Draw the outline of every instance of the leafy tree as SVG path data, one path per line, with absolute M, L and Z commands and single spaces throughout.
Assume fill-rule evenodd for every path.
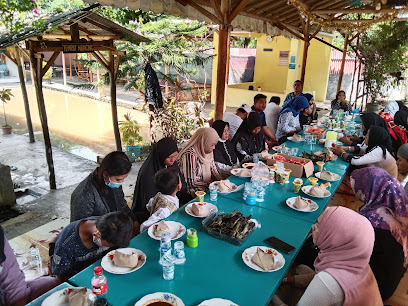
M 367 90 L 373 100 L 385 95 L 383 91 L 394 86 L 402 79 L 401 75 L 408 67 L 408 61 L 405 54 L 408 50 L 408 22 L 389 22 L 387 23 L 379 24 L 371 28 L 362 35 L 360 48 L 361 52 L 364 57 L 364 78 L 367 86 Z
M 0 0 L 0 25 L 12 31 L 17 31 L 22 28 L 27 24 L 22 17 L 28 12 L 36 14 L 38 13 L 36 8 L 37 6 L 35 0 Z

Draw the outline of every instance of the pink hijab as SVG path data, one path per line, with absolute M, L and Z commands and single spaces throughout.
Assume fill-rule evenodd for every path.
M 373 248 L 374 242 L 374 231 L 372 225 L 366 218 L 347 208 L 343 207 L 329 207 L 323 213 L 320 220 L 315 238 L 316 245 L 320 248 L 319 254 L 315 261 L 314 265 L 317 273 L 324 271 L 333 276 L 343 289 L 345 296 L 344 305 L 366 305 L 368 300 L 370 305 L 383 305 L 376 280 L 369 265 L 369 262 Z

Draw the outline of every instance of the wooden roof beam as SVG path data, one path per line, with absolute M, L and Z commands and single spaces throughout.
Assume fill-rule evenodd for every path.
M 290 26 L 285 24 L 281 22 L 278 22 L 276 25 L 279 29 L 288 31 L 290 33 L 296 37 L 300 40 L 304 40 L 304 37 L 302 37 L 303 33 L 298 32 L 295 30 L 290 28 Z
M 89 18 L 83 19 L 82 18 L 82 22 L 86 23 L 90 23 L 96 26 L 97 27 L 107 31 L 116 35 L 120 35 L 122 37 L 121 33 L 119 33 L 113 29 L 108 27 L 93 20 Z
M 257 14 L 261 12 L 263 12 L 271 8 L 276 7 L 283 3 L 287 3 L 286 2 L 285 0 L 276 0 L 278 1 L 273 1 L 259 8 L 253 12 L 253 13 Z
M 229 17 L 229 22 L 231 23 L 238 15 L 241 11 L 245 9 L 247 5 L 251 0 L 242 0 L 234 6 L 231 13 Z
M 175 0 L 178 2 L 182 4 L 183 5 L 189 5 L 208 18 L 217 24 L 223 24 L 223 20 L 220 20 L 220 19 L 198 4 L 197 3 L 196 1 L 192 0 Z
M 265 17 L 274 18 L 282 19 L 282 15 L 279 13 L 281 12 L 289 9 L 289 12 L 286 14 L 289 14 L 293 9 L 296 13 L 298 12 L 297 9 L 289 7 L 286 5 L 284 5 L 277 9 L 272 12 L 267 13 L 266 12 Z
M 83 27 L 79 26 L 79 28 L 78 26 L 79 30 L 89 35 L 98 35 L 98 34 L 87 29 Z
M 335 4 L 337 4 L 344 1 L 345 0 L 334 0 L 336 1 L 331 0 L 328 0 L 324 1 L 317 1 L 319 2 L 315 5 L 312 5 L 311 7 L 311 11 L 319 9 L 324 9 L 328 7 L 330 7 Z
M 259 7 L 261 5 L 266 4 L 264 3 L 268 3 L 272 0 L 263 0 L 259 1 L 256 1 L 252 4 L 247 6 L 246 9 L 249 10 Z
M 223 14 L 222 14 L 219 1 L 215 0 L 210 0 L 211 5 L 219 20 L 223 20 Z
M 78 41 L 82 38 L 86 39 L 88 38 L 92 40 L 118 40 L 122 39 L 122 37 L 118 35 L 99 35 L 95 34 L 97 35 L 79 35 L 78 39 L 79 40 L 74 42 L 80 42 Z M 43 39 L 63 39 L 72 41 L 71 40 L 71 35 L 53 34 L 45 34 L 41 37 L 43 37 Z
M 323 10 L 325 9 L 320 10 L 318 9 L 311 11 L 314 14 L 323 14 L 342 13 L 349 14 L 356 13 L 354 14 L 367 13 L 377 13 L 375 14 L 384 13 L 391 13 L 395 11 L 394 9 L 386 9 L 376 10 L 372 8 L 368 9 L 356 8 L 352 8 L 348 9 L 338 8 L 340 9 Z

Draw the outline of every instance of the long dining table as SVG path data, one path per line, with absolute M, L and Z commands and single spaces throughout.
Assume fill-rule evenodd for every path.
M 254 205 L 246 205 L 242 197 L 242 191 L 226 194 L 219 194 L 217 201 L 211 202 L 208 193 L 205 197 L 205 201 L 216 205 L 219 211 L 230 213 L 236 209 L 245 216 L 251 215 L 260 224 L 259 228 L 254 229 L 246 241 L 238 246 L 212 237 L 201 230 L 203 219 L 190 216 L 185 210 L 185 205 L 166 219 L 179 222 L 187 228 L 195 228 L 198 232 L 199 243 L 197 249 L 185 246 L 186 264 L 175 266 L 174 280 L 164 280 L 162 276 L 162 268 L 159 262 L 159 241 L 150 238 L 146 231 L 133 238 L 128 246 L 143 251 L 146 255 L 146 262 L 142 268 L 129 274 L 112 274 L 106 271 L 104 273 L 108 280 L 108 291 L 106 297 L 110 305 L 133 305 L 144 296 L 157 292 L 169 292 L 179 297 L 185 305 L 199 305 L 202 301 L 214 298 L 221 298 L 229 300 L 239 305 L 268 305 L 272 297 L 311 231 L 312 226 L 325 208 L 342 180 L 331 182 L 330 196 L 318 199 L 299 194 L 314 200 L 320 208 L 313 212 L 300 212 L 286 206 L 286 199 L 299 195 L 293 192 L 293 181 L 295 177 L 290 176 L 289 184 L 269 184 L 266 188 L 265 200 Z M 270 272 L 260 272 L 252 269 L 243 262 L 242 253 L 251 246 L 270 246 L 263 241 L 272 235 L 293 246 L 295 250 L 288 254 L 276 249 L 285 258 L 285 264 L 281 269 Z M 72 286 L 82 286 L 90 288 L 94 267 L 102 264 L 100 259 L 68 280 Z M 333 161 L 325 163 L 325 169 L 344 177 L 349 164 L 340 159 Z M 289 147 L 297 147 L 299 152 L 324 151 L 323 145 L 318 143 L 312 147 L 304 142 L 296 143 L 289 141 L 285 144 Z M 251 178 L 229 177 L 231 181 L 238 185 L 248 182 Z M 310 183 L 306 178 L 302 177 L 305 186 Z M 185 241 L 187 234 L 177 240 Z M 34 301 L 31 305 L 41 305 Z

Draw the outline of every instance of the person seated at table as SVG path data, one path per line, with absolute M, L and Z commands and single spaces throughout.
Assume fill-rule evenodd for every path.
M 408 186 L 407 182 L 408 178 L 408 143 L 403 145 L 399 148 L 399 149 L 397 153 L 397 158 L 398 176 L 399 174 L 398 179 L 405 188 L 406 193 L 408 194 Z
M 42 276 L 31 281 L 26 281 L 24 273 L 20 268 L 13 250 L 4 234 L 3 228 L 0 225 L 0 301 L 0 305 L 25 305 L 53 288 L 60 283 L 57 278 L 49 276 Z
M 257 112 L 260 116 L 262 121 L 262 125 L 261 127 L 267 141 L 270 146 L 277 144 L 276 138 L 267 125 L 266 121 L 266 117 L 264 111 L 266 107 L 267 102 L 266 101 L 266 96 L 262 94 L 256 94 L 254 98 L 254 103 L 252 107 L 251 106 L 252 111 Z
M 303 125 L 309 125 L 311 124 L 313 120 L 317 120 L 318 116 L 317 110 L 313 95 L 306 93 L 307 94 L 302 94 L 308 101 L 309 105 L 309 109 L 308 114 L 300 114 L 299 119 L 301 128 L 303 128 Z
M 381 112 L 389 113 L 394 119 L 394 115 L 395 117 L 396 112 L 400 110 L 400 106 L 399 105 L 396 101 L 392 100 L 387 102 L 384 108 Z
M 149 218 L 150 214 L 146 207 L 149 200 L 157 194 L 158 190 L 154 180 L 155 174 L 160 170 L 164 168 L 174 168 L 178 171 L 182 183 L 182 187 L 178 194 L 181 204 L 183 205 L 192 199 L 192 198 L 188 192 L 186 183 L 177 163 L 176 159 L 178 155 L 178 148 L 176 142 L 169 136 L 158 141 L 153 147 L 151 152 L 139 170 L 135 186 L 132 205 L 132 209 L 136 216 L 139 222 L 144 222 Z
M 370 258 L 374 243 L 374 229 L 366 218 L 347 208 L 338 206 L 326 208 L 312 227 L 313 242 L 319 247 L 320 251 L 314 263 L 315 272 L 306 266 L 302 266 L 302 269 L 296 269 L 300 274 L 296 275 L 288 274 L 283 280 L 284 285 L 308 287 L 296 305 L 383 305 L 377 283 L 369 264 Z M 272 305 L 285 305 L 276 294 L 272 300 Z M 285 300 L 285 296 L 280 297 Z
M 392 176 L 398 179 L 398 170 L 396 160 L 391 154 L 393 150 L 391 138 L 387 130 L 378 126 L 371 126 L 367 134 L 365 139 L 368 144 L 367 149 L 357 146 L 338 146 L 331 149 L 337 155 L 341 157 L 352 165 L 357 166 L 367 166 L 383 168 Z M 361 153 L 364 155 L 356 156 L 352 156 L 346 152 Z
M 335 99 L 331 101 L 331 109 L 332 111 L 337 110 L 342 110 L 342 111 L 351 113 L 352 111 L 352 107 L 350 103 L 346 100 L 346 95 L 345 91 L 341 90 L 336 94 L 336 98 Z
M 272 96 L 268 104 L 265 109 L 264 114 L 265 112 L 265 117 L 266 123 L 269 128 L 274 135 L 276 134 L 277 125 L 279 117 L 279 113 L 282 108 L 280 105 L 280 97 L 276 96 Z
M 223 178 L 230 176 L 230 170 L 235 166 L 239 164 L 238 158 L 235 152 L 235 149 L 232 143 L 229 139 L 229 123 L 221 120 L 217 120 L 213 123 L 212 128 L 216 130 L 219 136 L 218 144 L 217 143 L 213 152 L 214 156 L 214 160 L 216 165 L 219 172 Z
M 299 116 L 302 113 L 308 115 L 310 111 L 310 106 L 308 101 L 303 95 L 299 95 L 287 104 L 280 112 L 277 129 L 276 136 L 278 140 L 279 144 L 281 144 L 286 141 L 288 136 L 292 136 L 292 135 L 301 131 Z
M 232 142 L 235 148 L 235 150 L 240 162 L 245 162 L 252 161 L 254 153 L 260 153 L 268 148 L 262 129 L 262 120 L 259 114 L 255 112 L 251 112 L 241 125 Z
M 406 272 L 408 263 L 408 230 L 407 226 L 408 214 L 408 198 L 403 187 L 398 180 L 392 177 L 384 170 L 379 168 L 371 167 L 357 170 L 351 174 L 351 181 L 353 189 L 357 198 L 364 203 L 358 212 L 369 220 L 374 228 L 375 236 L 375 241 L 373 251 L 370 260 L 370 265 L 378 284 L 381 295 L 384 301 L 391 297 L 395 291 L 400 281 Z
M 301 94 L 302 94 L 303 89 L 303 85 L 302 81 L 298 80 L 296 80 L 293 84 L 293 89 L 294 91 L 287 94 L 287 96 L 286 96 L 282 106 L 283 107 L 287 106 L 288 103 Z
M 394 120 L 392 115 L 386 112 L 382 112 L 378 114 L 384 119 L 387 129 L 390 134 L 392 142 L 394 155 L 396 156 L 397 153 L 400 146 L 406 143 L 407 143 L 407 136 L 405 132 L 398 126 L 394 123 Z
M 103 257 L 111 248 L 118 247 L 127 247 L 133 235 L 133 223 L 131 218 L 124 212 L 118 211 L 106 214 L 102 216 L 91 217 L 72 222 L 63 229 L 57 239 L 52 260 L 52 274 L 58 277 L 61 281 L 65 281 L 91 264 L 95 261 Z
M 177 192 L 181 189 L 182 184 L 180 179 L 178 170 L 174 168 L 165 168 L 158 171 L 155 175 L 155 184 L 158 190 L 158 192 L 155 196 L 151 198 L 146 206 L 147 209 L 150 213 L 150 217 L 146 221 L 142 223 L 140 228 L 140 232 L 142 232 L 149 228 L 152 225 L 169 216 L 179 208 L 179 200 L 177 196 Z
M 113 211 L 122 211 L 129 215 L 134 222 L 135 234 L 137 233 L 140 225 L 137 218 L 127 204 L 123 193 L 122 184 L 124 180 L 128 175 L 131 169 L 132 165 L 127 156 L 124 152 L 114 151 L 105 156 L 100 165 L 86 178 L 76 187 L 71 196 L 71 201 L 70 205 L 71 215 L 70 221 L 72 222 L 93 216 L 101 216 Z
M 394 117 L 394 123 L 402 129 L 408 137 L 408 113 L 405 111 L 401 110 L 397 112 L 396 113 Z
M 221 180 L 222 178 L 215 164 L 214 159 L 213 151 L 218 141 L 219 137 L 216 131 L 212 128 L 199 128 L 179 154 L 177 160 L 178 164 L 186 182 L 188 192 L 194 197 L 196 191 L 203 191 L 207 190 L 210 183 L 214 180 Z
M 250 106 L 247 104 L 243 104 L 236 110 L 235 114 L 231 112 L 224 112 L 222 120 L 229 123 L 229 140 L 232 140 L 239 127 L 250 112 L 252 111 Z M 214 121 L 213 117 L 212 119 L 209 120 L 210 127 Z
M 384 119 L 376 113 L 371 112 L 369 113 L 365 113 L 361 115 L 362 125 L 361 127 L 363 131 L 363 137 L 361 137 L 350 135 L 346 135 L 340 138 L 339 140 L 347 145 L 351 145 L 354 146 L 358 144 L 361 144 L 367 146 L 367 142 L 364 141 L 364 137 L 367 133 L 371 126 L 378 126 L 382 127 L 386 129 L 387 128 Z

